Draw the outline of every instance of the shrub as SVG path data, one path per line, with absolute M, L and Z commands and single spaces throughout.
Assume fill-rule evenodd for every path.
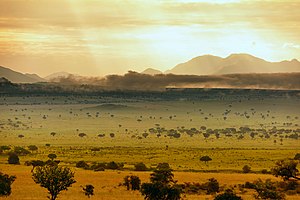
M 79 168 L 88 169 L 89 167 L 89 165 L 84 161 L 79 161 L 76 163 L 76 167 Z
M 227 189 L 224 193 L 218 195 L 213 199 L 216 200 L 241 200 L 243 199 L 235 194 L 234 193 L 231 189 Z
M 95 164 L 94 164 L 89 168 L 95 171 L 105 171 L 106 165 L 105 163 L 97 163 Z
M 242 169 L 243 173 L 247 173 L 251 172 L 251 167 L 247 165 L 245 165 Z
M 35 145 L 29 145 L 28 148 L 30 151 L 34 151 L 38 150 L 38 147 Z
M 13 152 L 9 154 L 8 161 L 9 164 L 20 164 L 19 158 L 17 154 Z
M 218 192 L 219 192 L 219 182 L 214 178 L 210 178 L 208 182 L 204 185 L 206 185 L 207 194 L 214 194 Z
M 141 162 L 142 163 L 138 163 L 133 166 L 135 167 L 134 171 L 147 171 L 148 169 L 145 164 Z
M 107 163 L 106 167 L 107 169 L 111 169 L 115 170 L 118 169 L 122 169 L 124 165 L 120 163 L 117 163 L 113 161 L 108 163 Z
M 89 197 L 87 198 L 90 198 L 90 196 L 94 195 L 94 186 L 90 184 L 89 184 L 84 187 L 83 188 L 84 194 Z

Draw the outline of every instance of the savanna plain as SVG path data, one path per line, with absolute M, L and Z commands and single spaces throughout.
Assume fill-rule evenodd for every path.
M 210 178 L 215 178 L 220 183 L 220 192 L 230 188 L 244 199 L 254 199 L 254 190 L 242 187 L 247 182 L 252 182 L 258 179 L 277 181 L 281 181 L 280 177 L 273 176 L 270 171 L 278 160 L 293 158 L 300 150 L 298 135 L 300 134 L 300 91 L 254 90 L 216 89 L 172 89 L 162 92 L 106 92 L 95 94 L 24 94 L 0 95 L 0 146 L 5 147 L 0 153 L 0 171 L 17 177 L 12 186 L 12 194 L 4 199 L 46 199 L 47 191 L 32 180 L 31 174 L 32 166 L 28 163 L 33 160 L 47 160 L 49 154 L 56 154 L 59 165 L 70 167 L 75 173 L 76 183 L 66 191 L 61 192 L 58 199 L 86 199 L 81 187 L 91 183 L 95 188 L 93 199 L 141 199 L 145 198 L 137 191 L 129 191 L 122 185 L 124 177 L 128 175 L 139 176 L 142 183 L 149 182 L 149 176 L 159 163 L 168 163 L 173 170 L 175 180 L 180 184 L 206 183 Z M 19 155 L 21 165 L 14 165 L 8 164 L 8 153 L 19 146 L 29 151 Z M 215 196 L 200 190 L 195 193 L 187 192 L 180 195 L 184 199 L 214 199 Z M 92 166 L 103 166 L 111 163 L 118 166 L 114 169 L 96 170 Z M 286 199 L 300 199 L 299 193 L 295 191 L 286 194 Z M 148 171 L 137 171 L 135 166 L 139 163 L 144 163 Z M 77 163 L 84 161 L 86 167 L 79 167 Z M 211 159 L 207 160 L 200 159 L 206 156 Z M 29 148 L 34 146 L 38 148 Z

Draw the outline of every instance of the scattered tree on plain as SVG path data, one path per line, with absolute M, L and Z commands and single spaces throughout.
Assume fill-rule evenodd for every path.
M 36 168 L 32 174 L 32 177 L 34 181 L 42 187 L 46 188 L 48 191 L 50 195 L 49 199 L 51 200 L 55 200 L 61 191 L 66 190 L 74 183 L 76 182 L 74 178 L 74 172 L 73 172 L 67 167 L 61 167 L 57 165 L 49 166 L 51 165 L 47 165 L 40 167 L 36 167 Z
M 208 156 L 204 156 L 200 158 L 200 161 L 205 162 L 206 165 L 209 161 L 213 160 Z

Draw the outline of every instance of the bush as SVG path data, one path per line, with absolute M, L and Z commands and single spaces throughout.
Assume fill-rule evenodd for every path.
M 210 178 L 208 182 L 204 185 L 206 185 L 207 194 L 214 194 L 218 192 L 219 192 L 219 182 L 214 178 Z
M 11 193 L 11 186 L 14 181 L 15 181 L 16 177 L 14 176 L 10 176 L 6 174 L 3 174 L 1 171 L 0 174 L 0 196 L 9 196 Z
M 105 171 L 106 165 L 105 163 L 95 163 L 97 164 L 93 164 L 90 168 L 91 170 L 98 171 Z
M 84 161 L 79 161 L 76 163 L 76 167 L 78 168 L 89 169 L 89 165 Z
M 147 171 L 148 169 L 145 164 L 141 162 L 142 163 L 138 163 L 133 166 L 135 167 L 134 171 Z
M 17 154 L 13 152 L 14 153 L 10 153 L 8 159 L 8 163 L 11 164 L 20 164 L 19 158 Z
M 38 147 L 35 145 L 29 145 L 28 148 L 30 151 L 34 151 L 38 150 Z
M 247 165 L 245 165 L 242 169 L 243 173 L 247 173 L 251 172 L 251 167 Z
M 26 149 L 25 149 L 22 147 L 17 146 L 17 147 L 14 148 L 14 152 L 18 155 L 20 155 L 24 156 L 30 154 L 31 152 Z
M 216 200 L 241 200 L 243 199 L 235 194 L 234 193 L 231 189 L 227 189 L 224 193 L 218 195 L 213 199 Z
M 108 163 L 107 162 L 106 169 L 110 169 L 114 170 L 118 169 L 122 169 L 124 165 L 121 163 L 117 163 L 113 161 Z
M 90 196 L 94 195 L 94 186 L 89 184 L 84 187 L 83 188 L 84 194 L 89 197 L 87 198 L 90 198 Z

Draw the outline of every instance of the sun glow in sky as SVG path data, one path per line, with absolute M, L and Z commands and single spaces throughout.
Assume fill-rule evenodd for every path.
M 123 73 L 129 70 L 141 71 L 148 67 L 152 67 L 164 71 L 199 55 L 208 54 L 225 57 L 232 53 L 248 53 L 270 61 L 289 60 L 295 58 L 300 59 L 300 1 L 280 0 L 259 1 L 235 0 L 181 0 L 149 1 L 135 0 L 129 1 L 101 0 L 0 0 L 0 64 L 22 72 L 36 73 L 42 76 L 59 71 L 65 71 L 85 75 L 99 76 L 114 73 Z

